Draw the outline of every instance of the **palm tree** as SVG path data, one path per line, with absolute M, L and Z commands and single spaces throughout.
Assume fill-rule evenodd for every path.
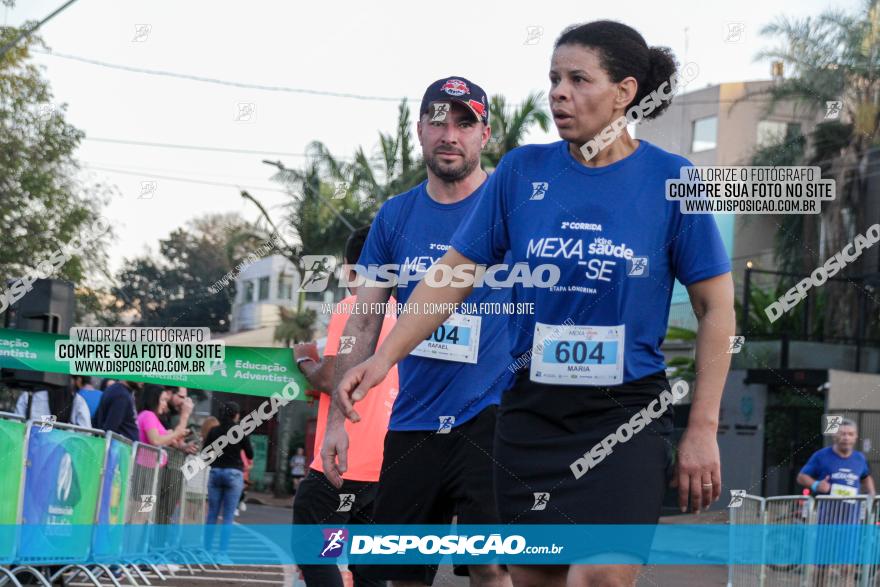
M 304 255 L 323 253 L 335 256 L 343 247 L 352 226 L 357 227 L 349 218 L 361 224 L 370 215 L 350 193 L 336 199 L 334 187 L 322 179 L 322 164 L 319 158 L 311 157 L 303 169 L 297 170 L 288 169 L 278 162 L 279 171 L 272 179 L 281 183 L 288 189 L 290 200 L 286 206 L 280 229 L 272 220 L 267 211 L 258 200 L 245 192 L 241 193 L 259 208 L 263 221 L 271 227 L 283 243 L 282 254 L 299 268 Z M 290 346 L 295 343 L 312 340 L 317 316 L 313 310 L 304 309 L 305 292 L 301 291 L 298 296 L 296 312 L 279 306 L 280 323 L 275 328 L 274 339 Z M 287 464 L 287 451 L 293 432 L 293 405 L 283 407 L 279 415 L 279 426 L 277 432 L 279 450 L 276 455 L 276 473 L 273 479 L 273 491 L 277 497 L 285 493 L 285 472 Z
M 550 118 L 543 106 L 544 101 L 543 92 L 538 92 L 529 95 L 524 102 L 517 107 L 510 107 L 503 95 L 495 95 L 490 100 L 490 122 L 493 137 L 483 152 L 482 157 L 484 168 L 496 168 L 503 155 L 520 145 L 531 127 L 536 124 L 545 132 L 549 131 Z
M 367 210 L 374 214 L 382 203 L 392 196 L 406 191 L 424 181 L 427 176 L 422 158 L 415 155 L 411 134 L 411 115 L 405 99 L 399 105 L 395 134 L 379 133 L 379 144 L 377 154 L 369 157 L 361 146 L 356 150 L 351 162 L 346 162 L 334 157 L 323 143 L 316 141 L 309 146 L 309 151 L 319 163 L 324 177 L 342 187 L 347 196 L 353 196 L 363 204 Z
M 785 165 L 819 165 L 824 176 L 836 179 L 836 200 L 825 203 L 822 217 L 787 216 L 781 224 L 787 245 L 782 242 L 776 253 L 781 268 L 808 274 L 818 265 L 819 235 L 824 233 L 826 250 L 838 251 L 866 226 L 864 202 L 867 196 L 865 177 L 868 167 L 869 150 L 877 144 L 880 127 L 880 1 L 866 0 L 859 14 L 850 15 L 837 10 L 828 11 L 817 17 L 793 18 L 781 17 L 761 30 L 762 35 L 781 38 L 779 47 L 759 53 L 758 58 L 780 59 L 793 73 L 792 77 L 782 80 L 768 89 L 771 110 L 779 101 L 791 100 L 817 114 L 825 109 L 828 101 L 843 101 L 842 122 L 829 121 L 819 125 L 813 134 L 810 148 L 800 148 L 788 142 L 756 154 L 753 164 L 776 160 Z M 848 307 L 852 313 L 857 312 L 856 288 L 829 282 L 825 291 L 836 308 Z M 845 317 L 829 313 L 825 318 L 824 333 L 832 335 L 857 321 L 855 314 Z M 865 273 L 877 268 L 861 267 L 862 258 L 852 272 Z

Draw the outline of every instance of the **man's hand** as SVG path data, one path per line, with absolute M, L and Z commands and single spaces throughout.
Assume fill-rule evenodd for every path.
M 186 444 L 183 448 L 184 451 L 188 454 L 192 455 L 197 453 L 198 452 L 198 448 L 196 443 L 195 442 L 191 442 Z
M 378 353 L 367 360 L 353 367 L 346 372 L 339 384 L 333 396 L 341 412 L 353 422 L 358 422 L 360 417 L 353 407 L 354 403 L 363 399 L 370 390 L 384 380 L 392 365 L 382 359 Z
M 347 469 L 347 457 L 349 441 L 348 435 L 344 428 L 344 424 L 334 425 L 328 422 L 325 432 L 324 439 L 320 450 L 324 472 L 325 475 L 337 489 L 341 487 L 343 482 L 342 475 Z
M 679 503 L 682 512 L 686 512 L 689 501 L 693 512 L 697 513 L 719 499 L 721 492 L 720 455 L 715 433 L 710 431 L 693 430 L 689 428 L 685 432 L 679 444 L 671 486 L 678 487 Z
M 826 494 L 830 493 L 831 485 L 828 480 L 830 479 L 830 475 L 826 475 L 825 479 L 820 481 L 817 487 L 817 493 Z
M 184 415 L 189 416 L 192 412 L 194 408 L 194 404 L 192 398 L 186 397 L 181 405 L 180 411 L 182 416 Z
M 298 360 L 302 358 L 309 358 L 317 362 L 320 360 L 317 350 L 317 345 L 313 341 L 308 343 L 302 343 L 296 344 L 293 348 L 295 360 Z

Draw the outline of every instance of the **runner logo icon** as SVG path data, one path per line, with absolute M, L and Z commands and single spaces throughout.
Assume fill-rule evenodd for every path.
M 144 494 L 140 496 L 141 498 L 141 503 L 138 510 L 139 513 L 148 513 L 153 511 L 156 500 L 156 495 L 150 494 Z
M 353 505 L 355 500 L 355 494 L 339 494 L 340 502 L 336 512 L 347 512 L 351 511 Z
M 648 276 L 648 257 L 632 257 L 631 259 L 627 259 L 627 274 L 631 277 L 644 277 Z
M 532 200 L 543 200 L 547 191 L 549 188 L 549 182 L 532 182 L 532 187 L 533 191 L 529 199 Z
M 742 349 L 744 342 L 744 336 L 729 336 L 730 342 L 728 353 L 731 354 L 738 354 Z
M 731 500 L 727 508 L 736 508 L 741 507 L 744 500 L 744 496 L 746 495 L 746 490 L 730 490 L 731 496 Z
M 550 495 L 546 492 L 534 492 L 534 503 L 531 509 L 534 511 L 545 510 L 549 501 Z
M 298 290 L 300 292 L 319 292 L 324 291 L 327 287 L 331 272 L 331 265 L 334 259 L 329 255 L 303 255 L 302 260 L 302 265 L 304 272 L 301 284 Z
M 823 434 L 828 435 L 837 433 L 840 426 L 842 424 L 843 416 L 839 415 L 825 415 L 825 428 Z
M 447 102 L 437 102 L 432 104 L 432 108 L 433 110 L 432 115 L 431 122 L 441 122 L 445 121 L 448 113 L 450 111 L 451 103 Z
M 455 420 L 455 416 L 439 416 L 439 427 L 437 433 L 440 434 L 448 434 L 451 430 L 454 424 Z
M 342 336 L 340 338 L 339 347 L 336 353 L 340 355 L 345 354 L 350 354 L 353 350 L 356 339 L 356 336 Z
M 322 529 L 325 539 L 322 550 L 319 556 L 322 558 L 335 558 L 343 553 L 345 541 L 348 539 L 348 530 L 344 529 Z
M 55 415 L 41 415 L 39 423 L 39 432 L 49 432 L 53 430 L 54 423 L 58 420 Z

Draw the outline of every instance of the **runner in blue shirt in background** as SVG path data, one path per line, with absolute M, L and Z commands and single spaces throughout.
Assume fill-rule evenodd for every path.
M 814 452 L 797 476 L 797 483 L 810 489 L 815 496 L 853 497 L 859 495 L 875 496 L 875 487 L 867 460 L 863 453 L 855 450 L 858 436 L 857 426 L 852 420 L 842 419 L 833 437 L 833 444 Z M 871 504 L 860 500 L 837 499 L 831 500 L 822 499 L 817 502 L 816 515 L 817 528 L 815 562 L 822 563 L 845 560 L 858 555 L 862 538 L 860 530 Z M 839 565 L 817 564 L 816 569 L 818 584 L 841 585 L 854 578 L 853 565 Z M 854 525 L 851 529 L 839 528 L 843 525 Z

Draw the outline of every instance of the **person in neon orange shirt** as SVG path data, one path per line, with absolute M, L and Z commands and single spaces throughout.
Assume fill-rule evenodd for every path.
M 373 504 L 382 463 L 384 442 L 392 407 L 398 392 L 398 374 L 395 366 L 358 407 L 368 412 L 359 423 L 345 422 L 345 429 L 349 437 L 348 467 L 343 475 L 343 486 L 337 490 L 324 475 L 321 457 L 317 450 L 306 477 L 300 484 L 294 499 L 293 520 L 295 524 L 333 524 L 372 523 Z M 350 295 L 337 305 L 329 324 L 323 359 L 319 359 L 315 343 L 298 344 L 293 348 L 297 363 L 311 386 L 320 391 L 315 446 L 320 447 L 324 438 L 331 398 L 336 355 L 346 353 L 346 347 L 340 340 L 357 298 L 356 287 L 349 287 Z M 337 565 L 300 565 L 307 586 L 342 587 L 343 581 Z M 347 241 L 344 255 L 346 263 L 352 265 L 357 263 L 369 230 L 368 226 L 354 231 Z M 359 575 L 357 567 L 352 565 L 351 569 L 355 587 L 385 586 L 385 581 L 366 579 Z M 385 316 L 379 339 L 381 343 L 397 322 L 392 312 Z M 348 283 L 354 282 L 355 276 L 352 270 Z M 391 298 L 389 304 L 397 303 Z

